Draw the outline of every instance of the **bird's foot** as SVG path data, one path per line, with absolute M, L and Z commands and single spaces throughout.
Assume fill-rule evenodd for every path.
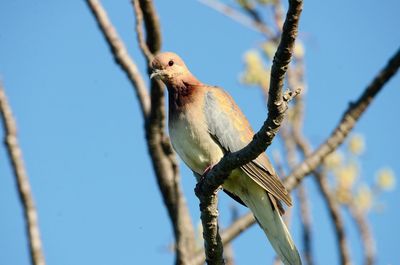
M 200 176 L 198 180 L 198 184 L 197 182 L 195 189 L 195 192 L 197 195 L 201 193 L 201 186 L 203 183 L 207 174 L 208 174 L 215 165 L 216 164 L 212 164 L 208 166 L 203 172 Z
M 201 176 L 203 178 L 207 175 L 210 170 L 211 172 L 211 170 L 214 166 L 214 164 L 209 165 L 207 168 L 206 168 Z

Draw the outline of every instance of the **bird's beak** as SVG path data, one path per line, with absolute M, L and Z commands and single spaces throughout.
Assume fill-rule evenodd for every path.
M 150 76 L 150 79 L 156 78 L 160 77 L 160 76 L 162 73 L 162 71 L 158 69 L 154 69 Z

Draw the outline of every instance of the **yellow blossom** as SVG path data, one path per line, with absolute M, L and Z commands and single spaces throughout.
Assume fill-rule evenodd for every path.
M 371 191 L 369 187 L 365 185 L 362 185 L 358 190 L 355 199 L 356 206 L 360 208 L 363 211 L 367 211 L 371 208 L 373 200 L 373 196 Z
M 394 189 L 395 185 L 395 176 L 392 170 L 388 169 L 382 169 L 378 172 L 377 177 L 377 186 L 383 190 L 389 190 Z
M 258 85 L 264 88 L 267 88 L 269 84 L 269 70 L 265 67 L 264 66 L 262 60 L 257 51 L 250 51 L 245 54 L 244 59 L 246 65 L 245 67 L 245 71 L 242 75 L 242 82 L 246 84 L 253 85 Z
M 300 59 L 304 57 L 305 50 L 303 45 L 301 41 L 296 41 L 295 44 L 293 52 L 295 58 L 296 58 Z
M 338 202 L 342 204 L 348 204 L 351 200 L 352 199 L 352 195 L 350 191 L 345 189 L 337 188 L 335 192 L 335 197 Z
M 359 155 L 363 153 L 365 148 L 365 143 L 364 139 L 362 135 L 356 134 L 351 137 L 348 143 L 348 149 L 351 153 L 355 155 Z
M 350 163 L 348 164 L 343 166 L 336 170 L 334 173 L 337 179 L 338 187 L 343 189 L 350 190 L 355 182 L 356 179 L 359 172 L 358 166 L 354 163 Z
M 271 60 L 272 60 L 275 53 L 277 49 L 277 44 L 273 41 L 266 41 L 262 46 L 263 51 L 267 57 Z

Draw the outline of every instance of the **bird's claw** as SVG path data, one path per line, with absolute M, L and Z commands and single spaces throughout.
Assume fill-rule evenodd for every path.
M 214 166 L 214 164 L 211 164 L 206 168 L 200 176 L 197 183 L 195 188 L 194 190 L 196 195 L 198 195 L 202 193 L 202 185 L 206 176 L 211 170 Z

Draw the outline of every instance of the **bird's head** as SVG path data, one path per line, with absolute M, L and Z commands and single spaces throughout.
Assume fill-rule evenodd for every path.
M 158 78 L 167 84 L 172 82 L 177 79 L 184 79 L 186 75 L 191 75 L 185 64 L 181 58 L 177 54 L 170 52 L 163 52 L 155 56 L 151 63 L 151 67 L 153 70 L 152 75 L 151 73 L 150 78 Z

